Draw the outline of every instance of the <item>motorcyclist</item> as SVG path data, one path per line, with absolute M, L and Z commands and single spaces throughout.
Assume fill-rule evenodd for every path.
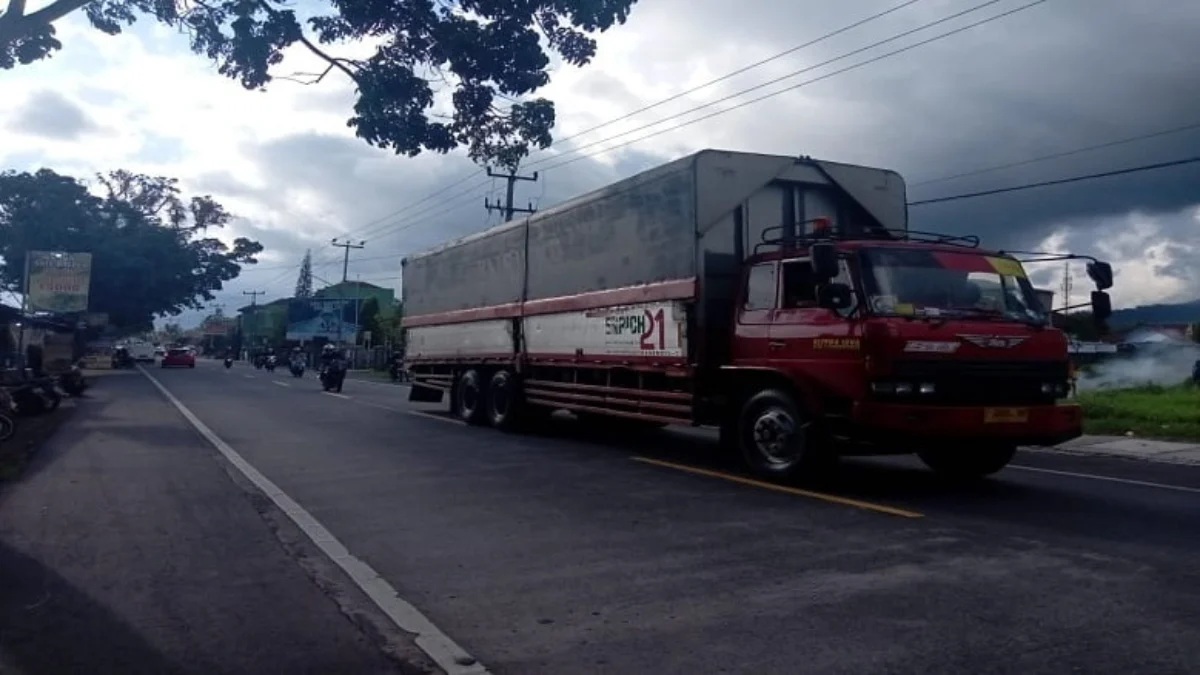
M 323 370 L 334 364 L 339 360 L 341 355 L 333 344 L 327 344 L 322 347 L 321 358 L 320 356 L 321 365 Z

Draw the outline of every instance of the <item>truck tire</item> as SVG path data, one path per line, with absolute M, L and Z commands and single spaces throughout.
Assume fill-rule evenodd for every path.
M 1016 445 L 986 445 L 981 447 L 970 448 L 966 447 L 951 450 L 941 449 L 922 451 L 917 455 L 925 465 L 937 473 L 956 480 L 965 480 L 980 479 L 998 472 L 1010 463 L 1016 453 Z
M 770 477 L 784 477 L 824 468 L 825 460 L 832 459 L 814 431 L 813 420 L 804 415 L 792 396 L 783 390 L 768 389 L 751 396 L 742 406 L 737 427 L 738 447 L 747 465 L 756 473 Z
M 487 420 L 494 428 L 507 432 L 517 430 L 523 412 L 520 387 L 518 380 L 512 373 L 506 370 L 499 370 L 491 378 L 488 384 L 486 400 L 486 412 Z
M 486 406 L 486 393 L 480 373 L 475 369 L 466 370 L 460 377 L 456 387 L 456 409 L 458 417 L 463 421 L 472 425 L 482 425 L 487 421 Z

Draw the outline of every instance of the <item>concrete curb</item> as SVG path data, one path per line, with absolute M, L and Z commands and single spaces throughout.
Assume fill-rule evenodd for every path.
M 1053 447 L 1032 447 L 1024 449 L 1035 452 L 1076 456 L 1095 456 L 1128 459 L 1155 463 L 1200 466 L 1200 444 L 1163 441 L 1148 439 L 1117 437 L 1085 437 L 1064 445 Z

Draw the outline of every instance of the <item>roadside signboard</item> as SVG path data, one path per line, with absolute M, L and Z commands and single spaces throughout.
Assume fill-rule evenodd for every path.
M 29 251 L 28 256 L 28 302 L 30 310 L 60 313 L 87 311 L 92 261 L 92 253 L 70 253 L 39 251 Z

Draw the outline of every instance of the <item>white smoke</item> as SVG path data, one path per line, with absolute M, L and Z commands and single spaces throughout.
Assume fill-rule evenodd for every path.
M 1191 379 L 1194 365 L 1200 357 L 1200 344 L 1172 343 L 1168 344 L 1147 344 L 1137 345 L 1137 351 L 1131 356 L 1119 356 L 1102 361 L 1093 365 L 1086 371 L 1081 372 L 1077 384 L 1078 391 L 1134 387 L 1148 385 L 1155 385 L 1167 387 L 1179 385 Z

